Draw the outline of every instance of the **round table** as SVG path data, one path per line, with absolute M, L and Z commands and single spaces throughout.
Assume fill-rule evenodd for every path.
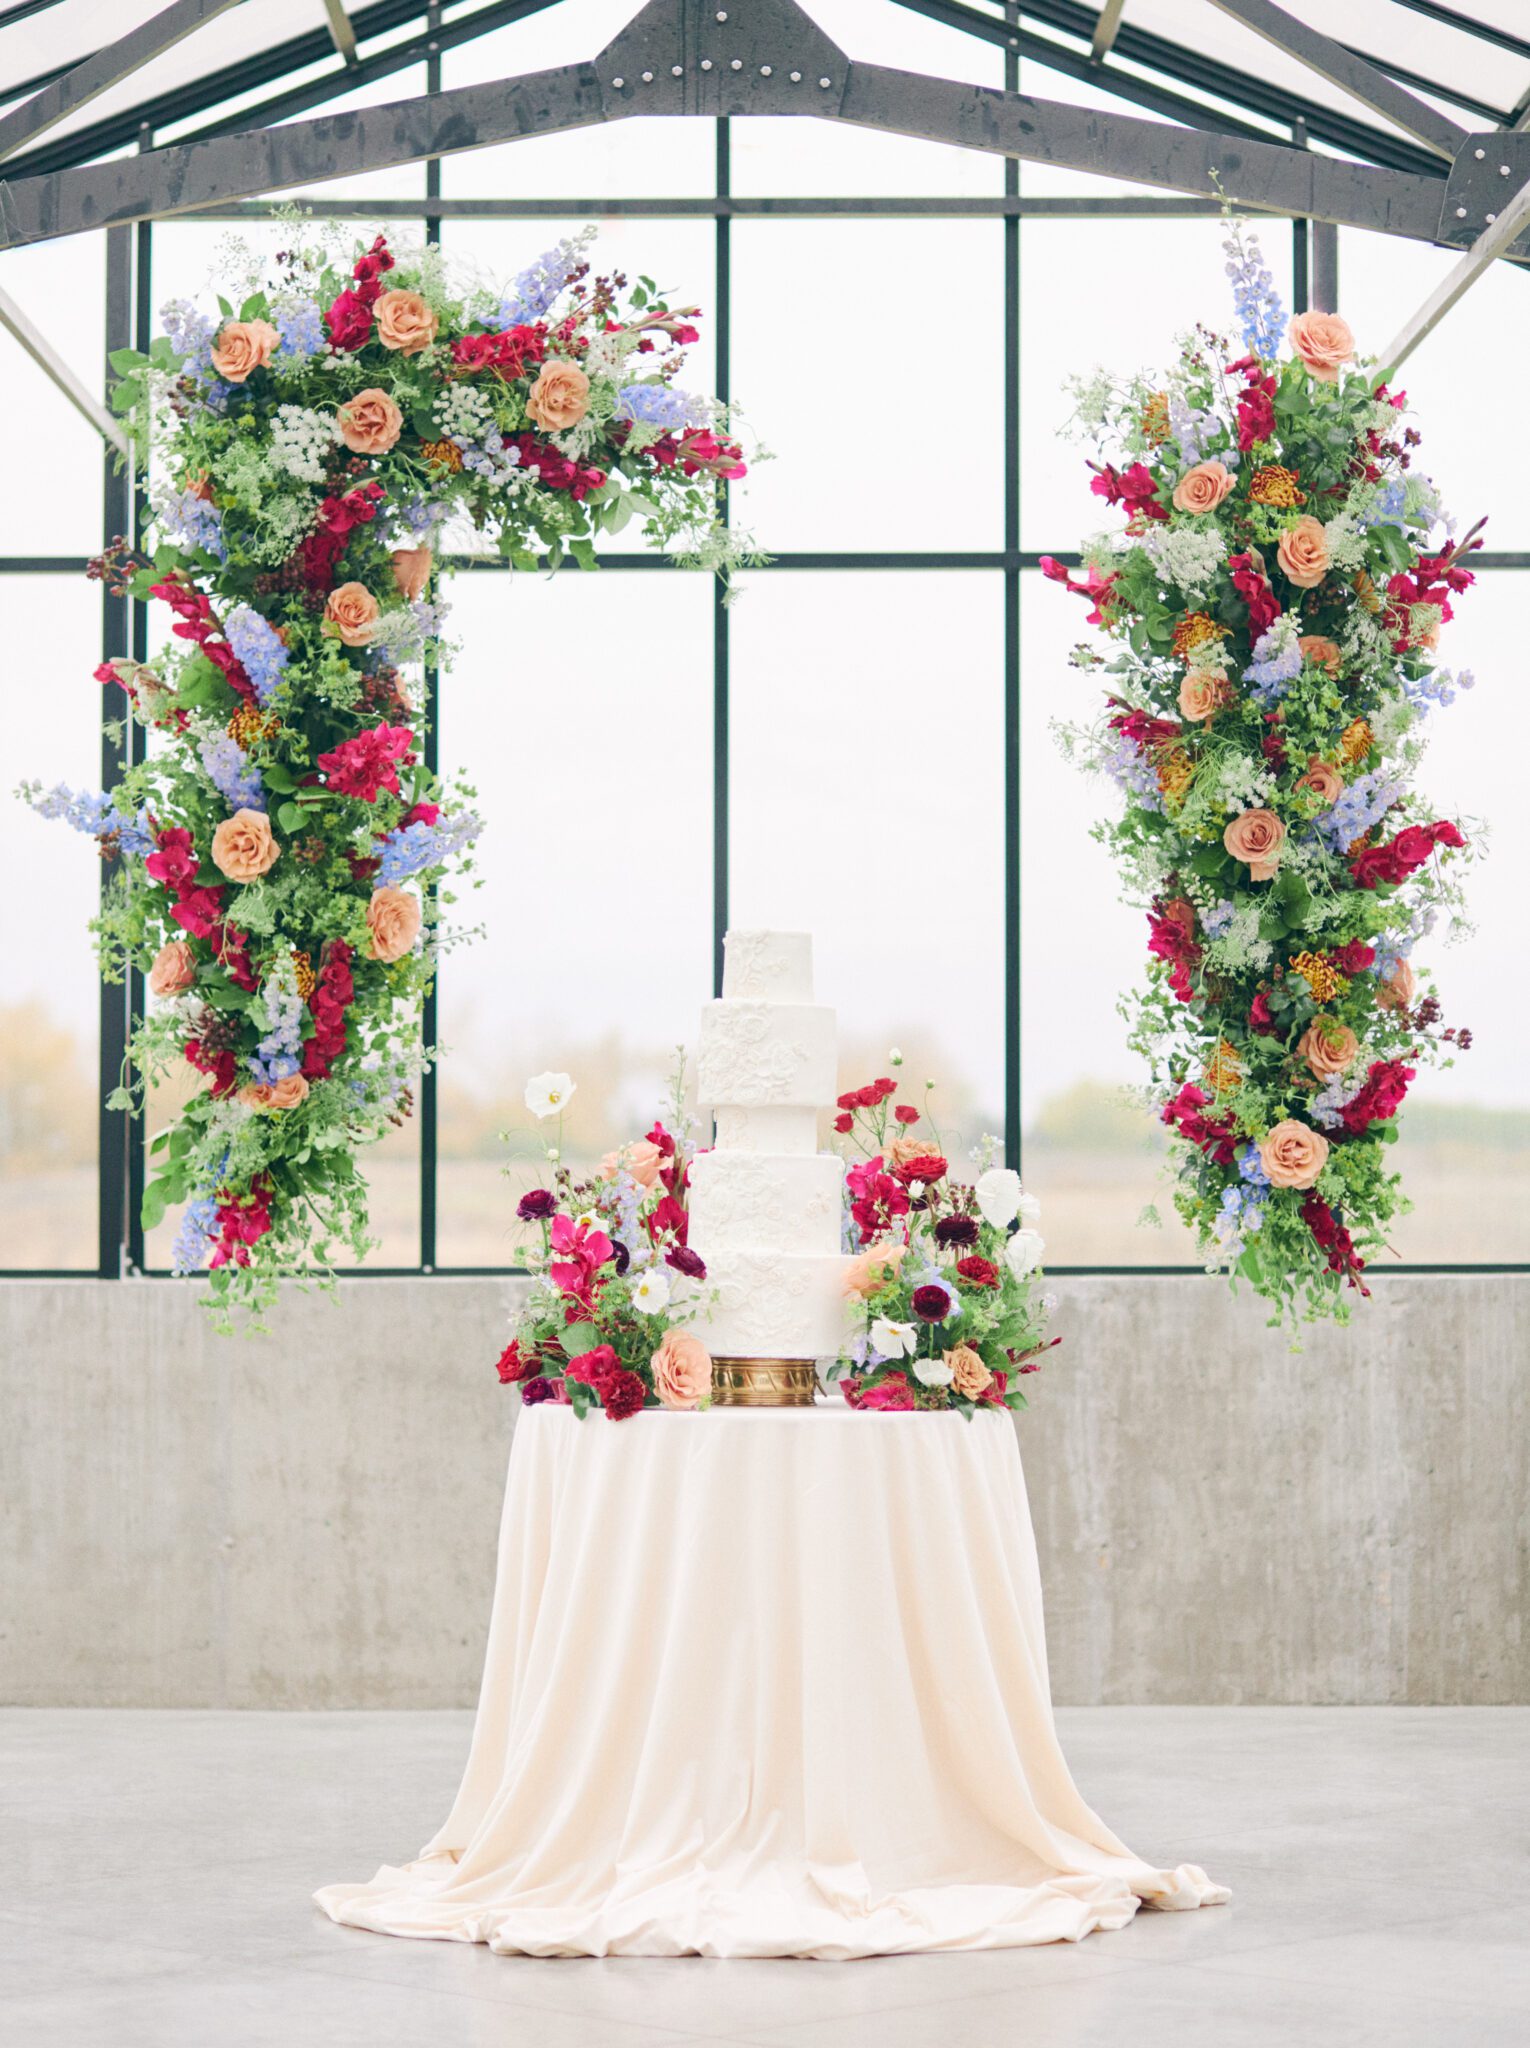
M 616 1423 L 549 1403 L 522 1410 L 514 1433 L 484 1680 L 467 1769 L 449 1819 L 413 1863 L 316 1894 L 334 1921 L 396 1935 L 481 1942 L 507 1954 L 849 1957 L 1043 1943 L 1125 1925 L 1140 1904 L 1188 1909 L 1227 1898 L 1195 1865 L 1160 1871 L 1135 1858 L 1080 1799 L 1059 1748 L 1050 1707 L 1039 1575 L 1015 1432 L 1008 1415 L 858 1414 L 836 1404 L 814 1410 L 650 1412 Z

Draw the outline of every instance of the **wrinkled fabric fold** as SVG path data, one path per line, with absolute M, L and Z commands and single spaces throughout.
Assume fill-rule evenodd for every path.
M 1039 1576 L 1015 1433 L 1007 1417 L 792 1411 L 649 1414 L 616 1425 L 546 1404 L 522 1412 L 513 1444 L 483 1685 L 468 1764 L 450 1816 L 416 1861 L 315 1895 L 332 1920 L 393 1935 L 481 1942 L 505 1954 L 855 1957 L 1065 1941 L 1125 1925 L 1141 1903 L 1178 1911 L 1227 1899 L 1195 1865 L 1159 1871 L 1131 1854 L 1081 1800 L 1059 1748 L 1050 1705 Z

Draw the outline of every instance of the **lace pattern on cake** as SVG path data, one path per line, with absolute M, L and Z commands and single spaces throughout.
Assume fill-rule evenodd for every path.
M 819 1070 L 826 1062 L 822 1019 L 831 1013 L 809 1006 L 770 1005 L 729 999 L 713 1006 L 704 1014 L 698 1065 L 698 1083 L 703 1099 L 714 1104 L 769 1104 L 816 1103 L 828 1093 Z

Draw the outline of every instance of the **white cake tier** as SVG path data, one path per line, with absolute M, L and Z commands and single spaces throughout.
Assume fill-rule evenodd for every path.
M 714 1358 L 820 1359 L 838 1356 L 847 1319 L 841 1281 L 846 1261 L 839 1255 L 796 1257 L 766 1252 L 734 1251 L 708 1259 L 708 1275 L 702 1291 L 719 1290 L 715 1305 L 701 1312 L 694 1329 Z
M 723 998 L 806 1004 L 812 1000 L 812 940 L 808 933 L 731 930 L 725 934 Z
M 813 1107 L 753 1108 L 720 1105 L 716 1110 L 716 1144 L 719 1151 L 774 1155 L 780 1157 L 816 1154 L 818 1147 L 818 1111 Z
M 832 1254 L 840 1248 L 844 1163 L 834 1155 L 772 1157 L 755 1153 L 715 1151 L 696 1156 L 689 1171 L 689 1242 L 712 1267 L 714 1256 L 742 1250 L 795 1255 Z
M 697 1067 L 697 1095 L 702 1105 L 755 1107 L 796 1105 L 816 1108 L 833 1100 L 837 1067 L 835 1013 L 824 1006 L 724 999 L 706 1004 L 702 1011 Z

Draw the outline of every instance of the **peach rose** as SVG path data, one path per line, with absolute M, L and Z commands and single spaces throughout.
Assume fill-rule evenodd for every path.
M 1277 1124 L 1257 1146 L 1261 1161 L 1272 1186 L 1307 1190 L 1315 1184 L 1327 1160 L 1329 1149 L 1328 1140 L 1319 1132 L 1296 1120 L 1288 1119 Z
M 433 553 L 429 546 L 393 550 L 390 558 L 396 587 L 406 602 L 413 603 L 421 597 L 428 583 L 433 563 Z
M 337 407 L 336 416 L 343 442 L 353 452 L 363 454 L 380 454 L 388 452 L 398 441 L 403 427 L 403 416 L 399 407 L 387 393 L 376 387 L 368 387 Z
M 951 1385 L 955 1392 L 974 1401 L 992 1384 L 993 1375 L 976 1351 L 967 1345 L 961 1345 L 943 1354 L 943 1362 L 953 1370 Z
M 248 321 L 232 320 L 224 324 L 210 353 L 212 365 L 224 381 L 237 384 L 244 383 L 253 371 L 265 365 L 279 344 L 280 337 L 276 329 L 262 318 Z
M 148 981 L 150 992 L 157 997 L 169 997 L 180 993 L 191 987 L 195 980 L 195 963 L 191 947 L 184 940 L 172 940 L 160 948 L 151 966 Z
M 1301 635 L 1297 643 L 1305 664 L 1323 668 L 1331 678 L 1337 679 L 1341 665 L 1341 652 L 1337 644 L 1329 637 L 1320 635 Z
M 583 417 L 588 405 L 589 379 L 577 365 L 564 359 L 551 359 L 544 364 L 527 397 L 525 410 L 533 422 L 545 431 L 561 431 L 573 426 Z
M 674 1409 L 694 1409 L 711 1394 L 713 1369 L 711 1356 L 698 1338 L 685 1329 L 677 1328 L 667 1332 L 651 1360 L 655 1391 L 664 1406 Z
M 605 1180 L 614 1180 L 619 1169 L 623 1169 L 645 1189 L 652 1189 L 656 1183 L 664 1157 L 656 1143 L 648 1139 L 641 1139 L 603 1155 L 598 1168 L 599 1177 Z
M 940 1149 L 934 1139 L 909 1136 L 901 1136 L 891 1140 L 885 1147 L 886 1160 L 894 1167 L 902 1167 L 915 1158 L 940 1156 Z
M 1336 314 L 1313 310 L 1295 315 L 1289 323 L 1288 338 L 1294 351 L 1314 377 L 1322 381 L 1336 381 L 1340 365 L 1354 359 L 1354 336 L 1347 322 Z
M 1391 972 L 1378 978 L 1377 1001 L 1380 1007 L 1388 1009 L 1406 1010 L 1412 1007 L 1416 991 L 1416 977 L 1410 963 L 1405 959 L 1399 960 Z
M 1172 496 L 1173 506 L 1182 512 L 1200 514 L 1211 512 L 1222 502 L 1233 488 L 1234 478 L 1221 461 L 1207 460 L 1195 464 L 1176 484 Z
M 395 963 L 411 950 L 420 932 L 422 920 L 419 899 L 411 893 L 385 884 L 374 891 L 367 908 L 366 920 L 370 936 L 368 951 L 369 957 L 385 964 Z
M 1330 566 L 1330 554 L 1322 521 L 1305 513 L 1281 534 L 1276 551 L 1280 567 L 1290 582 L 1302 589 L 1313 589 L 1322 581 Z
M 842 1290 L 848 1298 L 866 1300 L 889 1278 L 896 1276 L 908 1250 L 906 1245 L 894 1242 L 881 1242 L 871 1246 L 852 1257 L 843 1269 Z
M 1228 853 L 1249 865 L 1251 880 L 1271 880 L 1278 870 L 1286 828 L 1278 816 L 1266 809 L 1253 809 L 1231 820 L 1224 830 L 1223 843 Z
M 212 858 L 221 872 L 237 885 L 251 883 L 267 872 L 278 858 L 280 849 L 273 837 L 268 816 L 263 811 L 241 808 L 215 828 L 212 841 Z
M 1346 1071 L 1354 1062 L 1359 1050 L 1358 1038 L 1351 1028 L 1331 1019 L 1319 1017 L 1311 1022 L 1298 1041 L 1297 1052 L 1306 1062 L 1311 1072 L 1320 1080 L 1327 1080 Z
M 1306 771 L 1298 780 L 1295 786 L 1313 791 L 1325 804 L 1332 805 L 1343 792 L 1345 785 L 1343 778 L 1331 764 L 1313 755 L 1309 759 Z
M 1187 721 L 1198 722 L 1210 719 L 1228 699 L 1227 680 L 1215 670 L 1190 670 L 1183 679 L 1179 690 L 1178 703 L 1181 714 Z
M 377 300 L 374 309 L 377 337 L 386 348 L 408 355 L 420 353 L 435 340 L 439 324 L 437 316 L 420 295 L 404 288 L 385 291 Z
M 309 1081 L 299 1072 L 285 1077 L 273 1084 L 250 1083 L 239 1090 L 238 1100 L 251 1109 L 261 1110 L 284 1111 L 298 1106 L 306 1097 L 309 1091 Z
M 377 599 L 359 582 L 347 582 L 332 591 L 325 605 L 325 618 L 336 626 L 340 640 L 347 646 L 358 647 L 366 645 L 373 636 L 380 609 Z

